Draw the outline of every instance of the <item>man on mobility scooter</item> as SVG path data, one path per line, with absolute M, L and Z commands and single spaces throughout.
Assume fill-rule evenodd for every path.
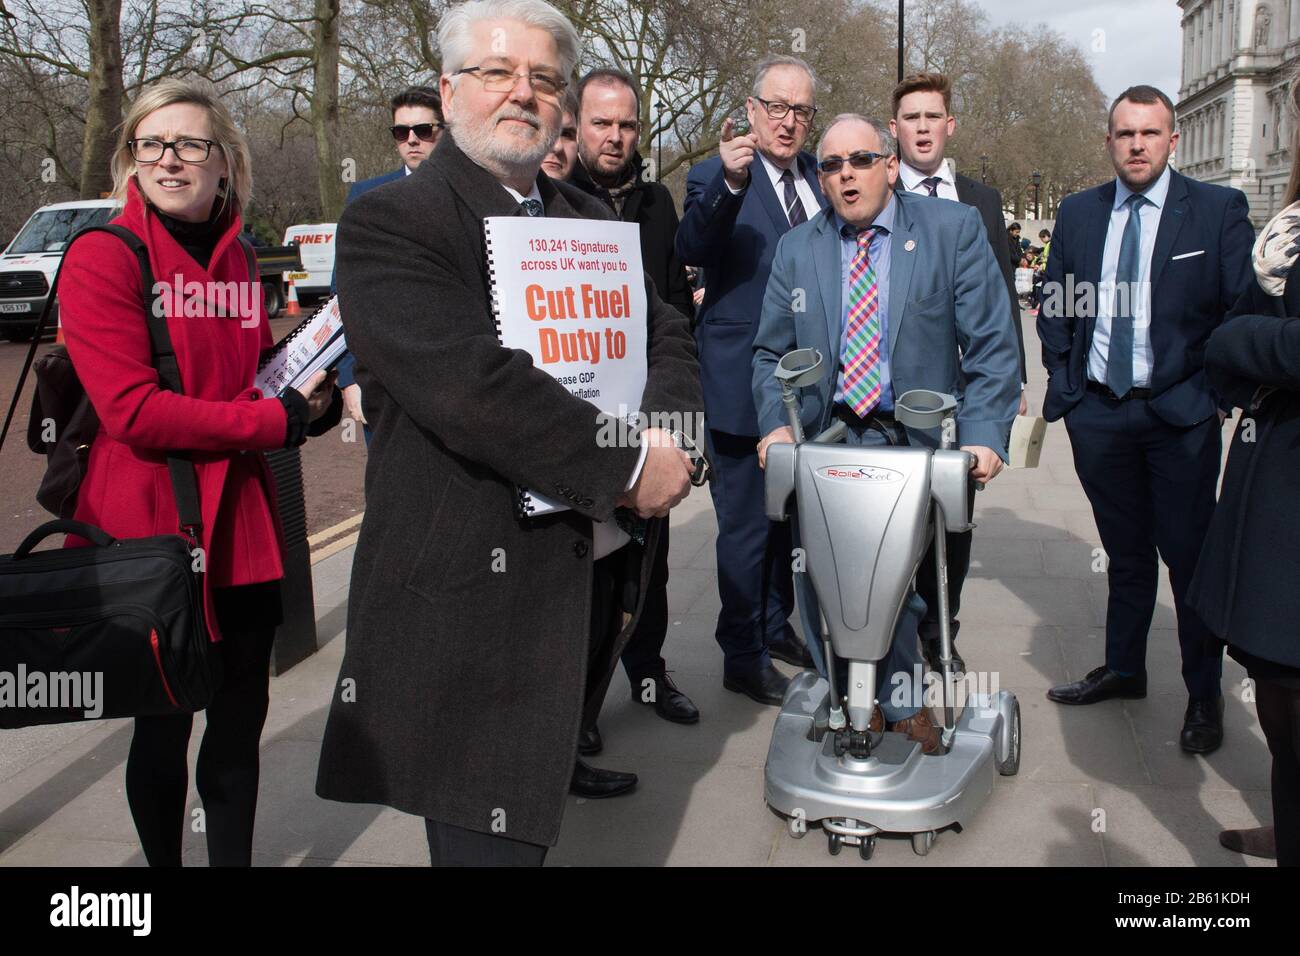
M 763 437 L 758 451 L 767 473 L 769 517 L 784 519 L 787 497 L 797 489 L 796 536 L 809 570 L 796 576 L 801 618 L 821 679 L 807 672 L 792 682 L 774 733 L 767 780 L 768 802 L 800 823 L 823 818 L 835 852 L 847 837 L 867 855 L 881 829 L 917 833 L 925 850 L 933 830 L 959 820 L 953 785 L 979 802 L 991 787 L 994 736 L 1010 761 L 1014 698 L 1002 694 L 967 712 L 954 727 L 950 707 L 942 740 L 912 682 L 922 666 L 916 626 L 925 608 L 912 583 L 918 564 L 933 561 L 942 582 L 945 560 L 928 519 L 956 530 L 969 525 L 973 482 L 989 481 L 1000 471 L 1019 398 L 1017 351 L 1005 286 L 974 209 L 894 192 L 898 166 L 891 138 L 882 125 L 853 114 L 833 119 L 820 144 L 819 178 L 832 206 L 780 240 L 754 345 L 753 388 Z M 814 372 L 810 356 L 794 357 L 780 376 L 810 435 L 833 426 L 846 445 L 790 445 L 798 439 L 776 375 L 780 359 L 793 349 L 814 349 L 831 360 Z M 925 770 L 946 744 L 968 772 Z M 952 805 L 940 812 L 922 812 L 937 794 Z M 899 401 L 912 389 L 929 391 L 909 408 Z M 804 742 L 783 750 L 783 726 Z M 951 636 L 945 632 L 942 659 L 951 662 Z M 838 695 L 849 692 L 847 727 Z M 962 450 L 929 451 L 956 444 Z

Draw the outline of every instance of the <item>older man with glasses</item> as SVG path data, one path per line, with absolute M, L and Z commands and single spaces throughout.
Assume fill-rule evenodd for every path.
M 815 76 L 807 63 L 791 56 L 768 56 L 757 65 L 752 94 L 746 101 L 747 131 L 728 118 L 721 129 L 720 156 L 694 166 L 688 177 L 683 217 L 675 239 L 678 257 L 684 264 L 705 268 L 708 278 L 696 328 L 706 411 L 707 438 L 715 475 L 711 487 L 718 524 L 717 547 L 718 583 L 722 607 L 714 634 L 724 653 L 724 687 L 766 705 L 780 705 L 789 680 L 772 665 L 773 657 L 804 668 L 813 662 L 789 621 L 795 605 L 792 577 L 792 543 L 788 524 L 769 522 L 765 512 L 763 483 L 756 447 L 761 434 L 750 388 L 752 346 L 775 248 L 783 234 L 814 216 L 826 205 L 817 181 L 814 157 L 803 151 L 815 116 Z
M 440 22 L 441 92 L 450 129 L 414 176 L 367 194 L 347 208 L 339 228 L 340 298 L 374 430 L 367 473 L 367 507 L 353 564 L 345 653 L 324 736 L 317 789 L 327 799 L 382 804 L 424 817 L 434 865 L 539 865 L 556 840 L 569 788 L 578 784 L 587 796 L 611 796 L 635 784 L 635 776 L 596 771 L 575 760 L 585 700 L 599 702 L 643 602 L 663 519 L 689 491 L 694 463 L 670 432 L 648 427 L 632 441 L 607 441 L 613 421 L 536 366 L 525 352 L 502 348 L 496 335 L 483 225 L 486 216 L 545 216 L 572 220 L 609 218 L 598 201 L 539 172 L 561 129 L 562 96 L 579 54 L 578 37 L 566 17 L 541 0 L 476 0 L 451 7 Z M 661 301 L 647 278 L 647 377 L 641 412 L 693 416 L 701 409 L 697 367 L 686 317 Z M 515 514 L 520 485 L 565 499 L 569 509 L 534 520 Z M 615 518 L 626 519 L 645 543 L 632 542 Z

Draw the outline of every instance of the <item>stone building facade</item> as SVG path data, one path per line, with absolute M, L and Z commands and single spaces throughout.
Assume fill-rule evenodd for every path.
M 1183 52 L 1180 90 L 1176 100 L 1181 134 L 1175 163 L 1180 171 L 1199 180 L 1240 188 L 1249 199 L 1253 223 L 1260 228 L 1282 206 L 1290 169 L 1291 120 L 1286 114 L 1286 88 L 1300 54 L 1300 0 L 1176 0 L 1182 11 Z

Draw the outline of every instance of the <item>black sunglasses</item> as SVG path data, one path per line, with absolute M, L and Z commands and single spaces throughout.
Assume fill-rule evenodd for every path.
M 854 169 L 868 169 L 878 160 L 887 159 L 887 155 L 866 151 L 858 151 L 851 154 L 845 159 L 837 157 L 831 157 L 818 162 L 817 167 L 820 172 L 828 174 L 833 174 L 840 171 L 845 161 L 849 162 Z
M 441 132 L 445 127 L 445 123 L 439 122 L 437 123 L 425 123 L 410 125 L 400 124 L 391 126 L 391 130 L 394 140 L 400 142 L 408 139 L 412 130 L 420 140 L 428 142 L 435 141 L 435 129 Z

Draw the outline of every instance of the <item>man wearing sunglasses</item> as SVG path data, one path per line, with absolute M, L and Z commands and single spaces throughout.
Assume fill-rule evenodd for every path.
M 751 95 L 746 102 L 748 130 L 742 132 L 730 118 L 723 125 L 718 157 L 695 165 L 688 176 L 683 216 L 675 241 L 679 260 L 707 270 L 708 280 L 696 327 L 710 454 L 715 476 L 711 488 L 718 525 L 717 554 L 720 609 L 715 636 L 724 653 L 724 687 L 764 704 L 781 705 L 788 681 L 772 664 L 773 657 L 801 667 L 811 666 L 811 658 L 788 620 L 795 607 L 789 525 L 770 522 L 765 513 L 763 481 L 755 448 L 761 434 L 748 378 L 757 321 L 777 241 L 788 231 L 818 214 L 826 203 L 817 184 L 814 157 L 803 151 L 815 116 L 815 76 L 806 62 L 789 56 L 770 56 L 759 62 Z
M 854 113 L 832 119 L 819 145 L 819 179 L 832 206 L 785 236 L 777 246 L 753 349 L 752 392 L 763 437 L 757 452 L 762 466 L 771 443 L 793 441 L 773 373 L 780 358 L 792 349 L 814 347 L 831 360 L 833 372 L 804 394 L 801 419 L 810 436 L 839 419 L 847 424 L 849 444 L 939 446 L 939 431 L 904 428 L 893 416 L 895 397 L 918 387 L 958 396 L 956 444 L 972 455 L 971 480 L 987 482 L 997 475 L 1006 459 L 1010 428 L 1019 404 L 1019 360 L 1004 282 L 976 208 L 895 191 L 899 168 L 893 140 L 886 127 Z M 911 678 L 922 665 L 917 631 L 926 603 L 912 591 L 899 616 L 890 653 L 880 668 L 880 714 L 872 716 L 873 730 L 887 720 L 893 730 L 918 741 L 927 755 L 939 751 L 939 735 Z M 823 676 L 828 672 L 816 631 L 821 614 L 806 574 L 796 575 L 805 634 Z
M 429 87 L 411 86 L 392 98 L 393 124 L 390 128 L 402 165 L 394 171 L 354 183 L 349 191 L 345 205 L 370 190 L 409 175 L 431 154 L 444 127 L 441 99 L 437 91 Z M 367 445 L 372 434 L 361 408 L 361 389 L 355 380 L 354 361 L 350 352 L 340 361 L 338 386 L 342 391 L 346 413 L 350 418 L 362 424 Z M 337 274 L 332 283 L 331 293 L 336 292 Z

